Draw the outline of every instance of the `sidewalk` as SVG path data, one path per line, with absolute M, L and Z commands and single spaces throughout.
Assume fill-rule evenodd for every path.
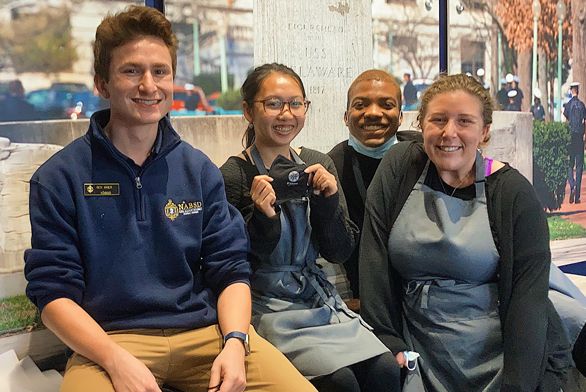
M 586 238 L 551 241 L 550 245 L 552 256 L 552 261 L 558 266 L 562 266 L 586 261 Z M 569 221 L 580 225 L 586 228 L 586 172 L 582 174 L 581 195 L 582 202 L 579 204 L 569 203 L 569 196 L 570 192 L 569 185 L 566 183 L 565 197 L 560 210 L 553 212 L 558 216 Z M 586 276 L 567 274 L 567 275 L 586 295 Z
M 581 192 L 581 196 L 582 202 L 579 204 L 570 204 L 569 199 L 570 191 L 568 183 L 566 183 L 566 187 L 565 196 L 563 203 L 560 210 L 553 212 L 563 218 L 580 225 L 586 228 L 586 171 L 582 174 Z M 586 257 L 583 259 L 586 260 Z

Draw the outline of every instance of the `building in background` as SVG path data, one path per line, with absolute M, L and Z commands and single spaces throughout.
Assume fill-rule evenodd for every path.
M 437 2 L 418 0 L 372 0 L 374 60 L 375 67 L 387 70 L 398 78 L 406 71 L 410 71 L 413 79 L 434 79 L 439 73 L 439 35 L 438 31 L 439 15 Z M 475 76 L 480 74 L 483 82 L 490 83 L 499 83 L 493 79 L 494 72 L 491 65 L 497 62 L 493 55 L 496 50 L 496 42 L 493 23 L 490 13 L 485 12 L 484 1 L 468 1 L 469 8 L 464 9 L 457 0 L 449 3 L 449 73 L 468 73 Z
M 252 16 L 253 0 L 167 0 L 165 6 L 168 17 L 172 21 L 180 43 L 178 55 L 177 84 L 196 83 L 207 75 L 220 75 L 224 66 L 229 89 L 238 88 L 253 65 L 253 35 Z M 414 79 L 433 79 L 438 74 L 438 18 L 437 5 L 430 1 L 431 9 L 427 10 L 424 2 L 419 0 L 372 0 L 374 63 L 376 67 L 385 69 L 399 78 L 405 70 L 411 71 Z M 53 0 L 0 0 L 0 31 L 10 29 L 10 23 L 16 18 L 56 8 L 66 10 L 62 16 L 69 18 L 72 43 L 77 58 L 70 69 L 49 75 L 39 72 L 20 72 L 10 64 L 9 56 L 4 56 L 0 68 L 0 80 L 13 79 L 18 75 L 27 90 L 49 87 L 54 81 L 86 83 L 90 88 L 93 82 L 92 67 L 93 62 L 91 46 L 96 26 L 106 13 L 121 9 L 130 3 L 143 4 L 143 1 Z M 492 20 L 489 14 L 483 11 L 482 1 L 472 2 L 470 8 L 459 13 L 455 6 L 450 5 L 450 72 L 468 72 L 476 76 L 478 69 L 484 69 L 484 81 L 496 83 L 491 64 L 496 63 L 492 54 L 495 50 Z M 0 45 L 0 50 L 4 55 L 9 48 Z

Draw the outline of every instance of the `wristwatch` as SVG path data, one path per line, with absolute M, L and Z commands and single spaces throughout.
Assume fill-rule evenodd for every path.
M 243 343 L 245 351 L 245 355 L 247 356 L 251 353 L 249 342 L 249 338 L 248 334 L 242 332 L 236 331 L 232 331 L 225 335 L 224 334 L 223 340 L 224 346 L 228 340 L 234 338 L 239 340 Z

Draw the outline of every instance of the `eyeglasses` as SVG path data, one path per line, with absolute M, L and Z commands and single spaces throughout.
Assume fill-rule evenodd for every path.
M 307 100 L 302 100 L 298 98 L 293 99 L 289 101 L 285 101 L 275 97 L 262 100 L 256 100 L 252 102 L 262 103 L 265 113 L 272 115 L 278 115 L 283 113 L 287 103 L 290 112 L 295 116 L 300 116 L 304 115 L 307 111 L 311 102 Z

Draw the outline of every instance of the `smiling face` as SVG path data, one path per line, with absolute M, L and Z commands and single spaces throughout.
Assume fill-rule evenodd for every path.
M 476 151 L 489 132 L 489 125 L 485 125 L 482 116 L 482 103 L 476 96 L 462 90 L 455 90 L 438 94 L 429 101 L 426 113 L 422 123 L 422 128 L 425 150 L 430 159 L 436 167 L 442 180 L 452 186 L 457 187 L 466 176 L 470 174 L 475 163 Z
M 351 134 L 363 145 L 369 147 L 377 147 L 383 144 L 395 135 L 402 119 L 402 114 L 400 110 L 401 103 L 400 102 L 401 92 L 398 85 L 382 80 L 371 79 L 361 81 L 355 84 L 351 89 L 349 93 L 349 107 L 344 116 L 345 122 Z
M 300 86 L 294 78 L 288 75 L 277 72 L 271 72 L 262 82 L 259 90 L 251 104 L 244 102 L 243 105 L 245 118 L 254 125 L 255 137 L 255 143 L 260 146 L 273 147 L 288 147 L 292 141 L 298 134 L 303 127 L 305 119 L 305 113 L 302 115 L 292 115 L 289 105 L 285 105 L 279 114 L 273 114 L 264 110 L 263 103 L 258 101 L 266 100 L 270 98 L 277 98 L 283 101 L 290 101 L 294 100 L 302 102 L 304 101 L 303 93 Z
M 157 124 L 159 120 L 167 114 L 171 108 L 173 97 L 173 75 L 171 54 L 168 48 L 161 39 L 151 36 L 147 36 L 129 42 L 116 48 L 112 52 L 109 70 L 109 80 L 107 81 L 96 74 L 95 78 L 96 86 L 102 96 L 110 101 L 111 114 L 110 119 L 110 125 L 114 127 L 132 127 Z

